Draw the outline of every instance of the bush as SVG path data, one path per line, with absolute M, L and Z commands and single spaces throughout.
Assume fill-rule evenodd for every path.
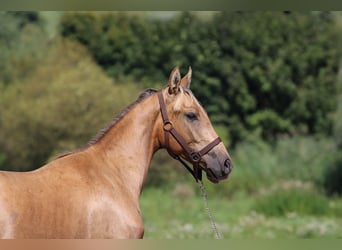
M 274 183 L 280 183 L 283 181 L 294 180 L 311 183 L 319 189 L 323 189 L 324 178 L 324 174 L 329 164 L 329 160 L 336 150 L 332 140 L 325 138 L 303 137 L 285 138 L 280 138 L 272 145 L 256 139 L 252 139 L 239 144 L 230 152 L 234 164 L 234 168 L 228 181 L 223 185 L 227 188 L 217 188 L 223 191 L 229 196 L 240 192 L 248 194 L 256 194 L 262 189 L 268 187 Z
M 0 15 L 0 82 L 9 84 L 11 82 L 23 79 L 31 74 L 45 55 L 48 47 L 47 36 L 43 29 L 43 20 L 38 12 L 27 12 L 23 11 L 17 12 L 2 12 L 1 10 Z
M 4 154 L 0 153 L 0 168 L 4 162 L 6 158 Z
M 259 213 L 269 216 L 285 216 L 294 213 L 298 215 L 326 215 L 330 213 L 329 202 L 327 198 L 311 190 L 300 189 L 296 188 L 291 188 L 289 189 L 279 189 L 277 190 L 262 196 L 257 199 L 252 207 L 252 209 Z
M 38 167 L 45 163 L 48 158 L 67 151 L 72 150 L 84 145 L 88 141 L 123 108 L 137 98 L 139 90 L 137 86 L 129 83 L 123 84 L 115 83 L 105 75 L 101 69 L 97 66 L 84 48 L 80 44 L 70 41 L 60 40 L 54 44 L 48 54 L 46 59 L 30 77 L 21 82 L 12 83 L 7 86 L 3 86 L 0 95 L 0 132 L 6 136 L 0 136 L 0 152 L 5 153 L 6 159 L 4 164 L 8 170 L 30 170 Z
M 335 157 L 334 160 L 332 160 L 330 165 L 328 169 L 326 170 L 324 182 L 324 187 L 326 191 L 329 195 L 342 195 L 342 161 L 341 150 L 339 153 L 340 155 Z
M 341 149 L 342 149 L 342 78 L 342 74 L 340 77 L 340 89 L 341 87 L 340 93 L 341 93 L 338 98 L 337 110 L 336 111 L 334 115 L 334 135 L 333 139 L 335 140 L 337 146 Z

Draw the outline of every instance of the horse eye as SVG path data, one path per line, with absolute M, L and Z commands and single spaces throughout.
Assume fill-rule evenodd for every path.
M 188 112 L 190 113 L 186 113 L 185 115 L 187 118 L 188 119 L 191 121 L 199 120 L 198 119 L 198 118 L 196 114 L 192 112 Z

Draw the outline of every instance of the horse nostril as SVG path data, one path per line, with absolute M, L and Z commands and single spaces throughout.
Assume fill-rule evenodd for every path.
M 224 167 L 222 172 L 225 174 L 229 174 L 231 170 L 231 161 L 228 159 L 226 159 L 224 163 Z

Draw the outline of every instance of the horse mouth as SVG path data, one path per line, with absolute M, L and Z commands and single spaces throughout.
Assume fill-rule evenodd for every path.
M 206 173 L 208 180 L 209 180 L 214 183 L 215 183 L 215 184 L 228 178 L 229 174 L 226 175 L 216 176 L 209 168 L 206 172 Z
M 222 173 L 219 175 L 215 174 L 215 170 L 214 172 L 211 168 L 208 168 L 206 163 L 202 164 L 202 161 L 200 165 L 200 166 L 206 173 L 207 179 L 213 183 L 217 184 L 218 183 L 223 180 L 227 179 L 231 171 L 231 168 L 229 172 L 224 174 Z

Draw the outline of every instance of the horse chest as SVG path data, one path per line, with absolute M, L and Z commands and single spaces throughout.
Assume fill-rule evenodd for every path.
M 87 237 L 90 238 L 141 238 L 143 233 L 143 227 L 142 220 L 137 208 L 132 206 L 128 206 L 120 201 L 115 201 L 115 200 L 105 196 L 92 199 L 87 202 Z

